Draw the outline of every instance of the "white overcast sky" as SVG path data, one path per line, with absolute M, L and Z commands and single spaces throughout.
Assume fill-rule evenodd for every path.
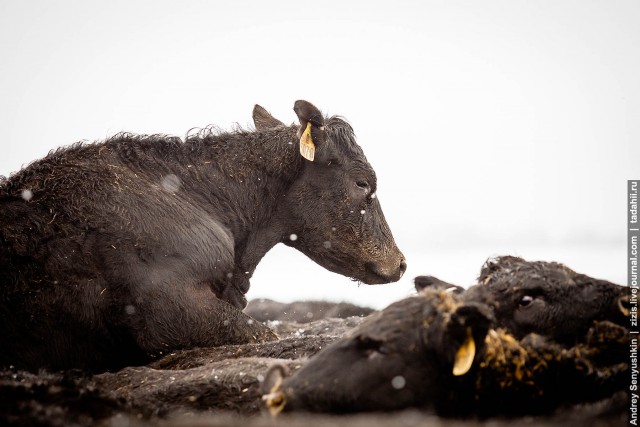
M 408 275 L 398 286 L 362 288 L 321 269 L 288 248 L 278 248 L 258 266 L 251 296 L 347 299 L 377 305 L 409 292 L 413 275 L 438 273 L 443 279 L 471 281 L 486 257 L 505 252 L 567 262 L 572 268 L 620 282 L 625 280 L 626 179 L 640 179 L 640 1 L 517 1 L 324 1 L 320 2 L 210 1 L 56 1 L 0 0 L 0 175 L 7 175 L 57 147 L 81 140 L 99 140 L 120 131 L 184 135 L 191 127 L 249 125 L 252 106 L 258 102 L 286 123 L 296 120 L 292 108 L 295 99 L 308 99 L 326 113 L 343 115 L 352 123 L 364 150 L 378 174 L 380 199 L 394 234 L 409 263 Z

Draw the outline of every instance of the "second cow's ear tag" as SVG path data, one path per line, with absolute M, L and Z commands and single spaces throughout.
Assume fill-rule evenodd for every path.
M 308 122 L 305 130 L 302 134 L 300 138 L 300 154 L 306 159 L 310 161 L 314 161 L 315 151 L 315 146 L 312 139 L 311 130 L 311 124 L 312 123 Z
M 453 376 L 460 376 L 466 374 L 471 369 L 474 359 L 476 351 L 476 347 L 471 328 L 467 326 L 466 333 L 466 337 L 463 343 L 457 351 L 455 357 L 453 369 Z

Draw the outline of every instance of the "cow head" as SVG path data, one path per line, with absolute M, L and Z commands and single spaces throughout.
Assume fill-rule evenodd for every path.
M 300 123 L 296 144 L 301 144 L 302 169 L 285 196 L 286 200 L 279 208 L 279 218 L 284 230 L 283 243 L 297 249 L 322 266 L 329 270 L 368 284 L 378 284 L 398 281 L 406 269 L 406 263 L 403 255 L 397 247 L 381 208 L 376 192 L 377 188 L 376 175 L 356 140 L 352 127 L 341 117 L 325 118 L 315 106 L 305 101 L 296 101 L 294 108 Z M 278 126 L 282 123 L 272 118 L 266 110 L 255 107 L 254 118 L 257 130 Z
M 373 314 L 346 336 L 316 355 L 291 376 L 287 377 L 287 370 L 280 366 L 273 367 L 266 376 L 263 386 L 267 406 L 273 414 L 283 411 L 300 411 L 347 412 L 396 410 L 412 406 L 444 408 L 453 397 L 473 392 L 474 375 L 467 374 L 476 367 L 484 348 L 484 340 L 491 324 L 492 315 L 487 307 L 477 303 L 460 304 L 456 296 L 449 292 L 428 290 L 415 297 L 408 298 L 393 304 L 381 312 Z
M 581 338 L 596 320 L 606 320 L 622 325 L 628 325 L 629 305 L 629 295 L 628 288 L 580 274 L 559 263 L 538 261 L 530 262 L 517 257 L 504 256 L 487 261 L 483 267 L 478 280 L 480 284 L 470 288 L 463 294 L 465 299 L 484 302 L 490 305 L 495 313 L 497 324 L 508 329 L 516 338 L 522 338 L 527 334 L 533 332 L 561 341 L 568 342 Z

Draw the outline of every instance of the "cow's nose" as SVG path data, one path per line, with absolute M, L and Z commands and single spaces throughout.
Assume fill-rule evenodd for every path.
M 369 275 L 368 279 L 364 280 L 365 283 L 370 284 L 378 284 L 395 282 L 399 280 L 406 270 L 407 266 L 406 262 L 402 256 L 399 262 L 396 260 L 386 264 L 373 262 L 364 264 L 368 272 L 373 273 L 373 275 Z
M 407 264 L 404 258 L 403 258 L 400 263 L 399 270 L 400 268 L 400 276 L 401 276 L 405 273 L 407 268 Z

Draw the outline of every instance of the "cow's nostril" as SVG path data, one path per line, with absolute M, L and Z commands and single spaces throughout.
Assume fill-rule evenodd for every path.
M 404 274 L 407 268 L 407 264 L 405 260 L 403 258 L 400 263 L 399 269 L 400 268 L 401 275 Z

